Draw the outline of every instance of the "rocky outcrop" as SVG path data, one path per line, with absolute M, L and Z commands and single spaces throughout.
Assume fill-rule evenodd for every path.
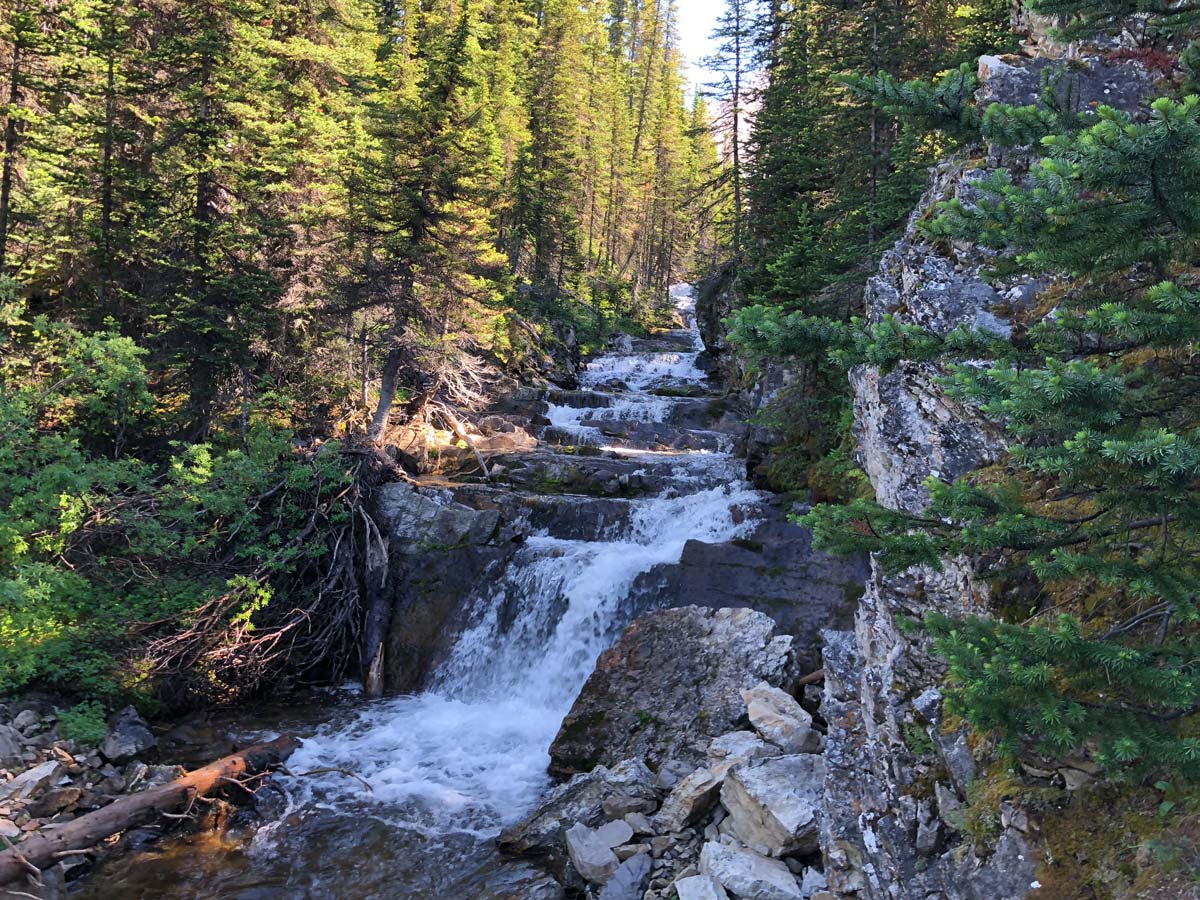
M 461 607 L 479 583 L 495 576 L 516 550 L 524 534 L 522 523 L 505 520 L 497 509 L 475 509 L 455 502 L 449 492 L 400 482 L 381 486 L 374 499 L 374 513 L 387 548 L 387 574 L 382 588 L 390 592 L 389 623 L 381 629 L 385 637 L 384 664 L 384 687 L 391 692 L 416 691 L 450 649 L 468 613 Z
M 900 627 L 900 622 L 935 610 L 948 615 L 987 614 L 991 595 L 973 560 L 950 559 L 939 572 L 921 566 L 893 576 L 873 567 L 851 631 L 829 631 L 824 646 L 825 686 L 821 714 L 827 723 L 821 843 L 829 886 L 836 896 L 866 900 L 1020 900 L 1032 892 L 1044 856 L 1036 816 L 1011 804 L 992 840 L 976 843 L 963 831 L 962 811 L 972 799 L 967 790 L 987 778 L 963 732 L 946 727 L 937 689 L 945 670 L 922 633 Z M 882 505 L 919 514 L 928 503 L 927 479 L 951 480 L 1001 459 L 1006 450 L 1001 428 L 945 394 L 935 365 L 903 364 L 885 373 L 865 367 L 852 373 L 859 455 Z M 866 313 L 872 322 L 888 314 L 943 334 L 961 325 L 1008 337 L 1048 312 L 1038 308 L 1038 294 L 1046 285 L 1027 277 L 983 278 L 991 260 L 982 249 L 969 245 L 935 248 L 921 242 L 914 226 L 883 258 L 866 291 Z M 1131 108 L 1151 92 L 1152 80 L 1137 65 L 1092 59 L 1065 68 L 1055 88 L 1077 103 L 1101 102 Z M 962 155 L 937 167 L 913 223 L 927 216 L 936 202 L 953 197 L 972 202 L 974 181 L 1001 164 L 1019 168 L 1029 162 L 1018 154 L 992 152 L 982 159 Z M 1037 96 L 1046 60 L 984 57 L 980 62 L 980 100 L 1026 103 Z
M 710 739 L 695 738 L 701 764 L 681 762 L 676 753 L 652 775 L 639 756 L 612 767 L 598 766 L 556 790 L 535 813 L 500 837 L 503 852 L 536 861 L 554 875 L 557 883 L 600 900 L 813 900 L 826 882 L 816 844 L 822 821 L 823 759 L 819 753 L 785 753 L 779 743 L 794 747 L 797 730 L 820 728 L 791 695 L 746 673 L 773 643 L 785 650 L 786 642 L 770 636 L 759 615 L 742 610 L 675 610 L 644 617 L 653 621 L 685 615 L 704 621 L 716 617 L 722 624 L 713 632 L 752 631 L 759 637 L 742 645 L 725 641 L 718 644 L 729 656 L 741 655 L 742 665 L 725 667 L 716 696 L 725 719 L 758 719 L 763 729 L 730 731 Z M 669 729 L 657 733 L 661 746 L 641 742 L 633 747 L 662 760 L 675 752 Z M 650 657 L 614 656 L 615 667 L 643 666 Z M 678 655 L 691 655 L 695 647 L 681 646 Z M 723 706 L 728 698 L 736 698 L 737 710 Z M 767 650 L 767 659 L 780 660 L 780 653 Z M 625 678 L 647 671 L 635 667 Z
M 778 687 L 794 679 L 791 636 L 777 634 L 776 624 L 766 616 L 748 609 L 711 609 L 684 607 L 645 614 L 626 630 L 616 645 L 601 655 L 551 747 L 551 770 L 568 775 L 621 759 L 639 757 L 656 766 L 671 758 L 699 764 L 712 737 L 731 730 L 746 713 L 740 690 L 763 680 Z
M 679 563 L 660 566 L 640 576 L 629 594 L 633 615 L 658 607 L 675 597 L 681 603 L 716 608 L 750 608 L 770 616 L 782 631 L 793 636 L 798 668 L 806 672 L 819 667 L 820 632 L 831 627 L 849 627 L 868 572 L 868 561 L 862 556 L 840 557 L 813 550 L 811 532 L 789 521 L 789 515 L 799 511 L 791 501 L 779 496 L 769 501 L 769 513 L 746 539 L 716 545 L 693 540 L 685 546 Z

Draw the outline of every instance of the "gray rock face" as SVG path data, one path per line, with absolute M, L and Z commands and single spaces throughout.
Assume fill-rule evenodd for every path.
M 812 728 L 812 718 L 789 693 L 761 682 L 754 688 L 742 691 L 751 723 L 762 737 L 786 753 L 812 753 L 820 750 L 820 737 Z
M 383 589 L 390 592 L 389 622 L 384 624 L 384 685 L 387 691 L 401 692 L 420 689 L 427 676 L 448 652 L 467 617 L 461 606 L 477 584 L 498 572 L 516 550 L 520 531 L 506 524 L 496 509 L 476 510 L 453 502 L 447 492 L 418 490 L 405 482 L 384 485 L 376 492 L 374 513 L 388 546 L 387 576 Z
M 635 855 L 624 861 L 600 891 L 597 900 L 641 900 L 646 886 L 649 881 L 654 861 L 649 853 L 643 852 Z
M 697 875 L 675 881 L 673 886 L 677 894 L 679 900 L 728 900 L 728 896 L 720 882 L 708 875 Z
M 973 559 L 948 559 L 940 571 L 917 568 L 893 576 L 874 570 L 860 601 L 853 630 L 826 634 L 823 716 L 829 724 L 824 756 L 827 768 L 821 838 L 830 890 L 838 897 L 852 895 L 861 900 L 973 900 L 1026 897 L 1043 854 L 1029 811 L 1010 809 L 994 851 L 986 853 L 960 831 L 958 811 L 981 765 L 960 733 L 942 734 L 940 694 L 933 689 L 944 675 L 944 664 L 931 650 L 926 636 L 898 628 L 900 617 L 920 617 L 932 610 L 954 616 L 989 613 L 992 602 L 987 582 L 979 576 Z M 945 395 L 937 366 L 904 364 L 886 374 L 867 368 L 854 371 L 856 427 L 863 462 L 882 505 L 919 514 L 928 503 L 925 479 L 950 480 L 1000 459 L 1007 449 L 999 426 Z M 1037 314 L 1038 292 L 1050 285 L 1021 276 L 982 277 L 992 261 L 981 248 L 960 243 L 938 249 L 922 243 L 913 227 L 884 258 L 866 293 L 867 316 L 874 322 L 889 314 L 941 333 L 960 326 L 983 329 L 1003 338 L 1013 333 L 1008 317 L 1019 314 L 1025 327 Z M 1138 65 L 1081 56 L 1065 69 L 1056 89 L 1081 107 L 1098 101 L 1132 111 L 1152 92 L 1154 78 Z M 986 159 L 954 158 L 933 169 L 930 188 L 913 217 L 914 223 L 942 199 L 957 198 L 970 205 L 978 196 L 976 181 L 1000 166 L 1025 166 L 1021 151 L 989 149 Z M 980 62 L 980 101 L 1025 104 L 1037 95 L 1047 60 L 984 57 Z M 923 729 L 934 738 L 933 751 L 912 752 L 906 744 L 906 727 Z M 934 797 L 916 790 L 917 783 L 934 785 Z
M 158 743 L 146 723 L 132 707 L 127 707 L 118 713 L 110 725 L 108 733 L 99 748 L 101 755 L 110 762 L 117 764 L 128 762 L 137 756 L 156 747 Z
M 721 791 L 722 804 L 727 810 L 737 836 L 749 847 L 761 853 L 776 857 L 813 852 L 817 849 L 824 787 L 825 768 L 823 759 L 818 755 L 800 754 L 762 760 L 735 766 L 726 778 Z
M 800 667 L 807 672 L 819 666 L 816 651 L 823 628 L 851 626 L 854 607 L 868 573 L 867 559 L 860 557 L 841 558 L 813 550 L 811 532 L 787 520 L 793 506 L 779 498 L 766 505 L 767 517 L 746 540 L 717 544 L 689 541 L 678 564 L 658 566 L 638 579 L 631 592 L 634 615 L 663 606 L 663 599 L 678 597 L 684 604 L 717 608 L 750 608 L 769 615 L 783 632 L 793 635 Z
M 562 774 L 576 773 L 616 759 L 640 757 L 655 765 L 671 757 L 700 765 L 712 737 L 732 730 L 745 711 L 739 690 L 761 681 L 778 685 L 786 682 L 792 675 L 791 637 L 775 634 L 775 624 L 766 616 L 748 609 L 707 609 L 684 607 L 650 613 L 636 620 L 613 647 L 601 655 L 551 747 L 551 771 Z
M 23 748 L 23 739 L 21 733 L 14 727 L 0 724 L 0 768 L 10 768 L 15 766 L 20 762 Z
M 621 864 L 608 843 L 594 830 L 577 823 L 567 830 L 564 836 L 569 857 L 577 872 L 587 881 L 596 884 L 604 884 L 612 877 Z
M 0 784 L 0 802 L 11 800 L 24 800 L 52 785 L 57 784 L 65 774 L 65 768 L 59 762 L 51 760 L 40 764 L 21 773 L 10 781 Z
M 641 762 L 631 760 L 609 768 L 600 766 L 554 789 L 540 807 L 524 820 L 506 829 L 500 836 L 498 844 L 502 852 L 516 856 L 553 858 L 561 854 L 566 829 L 577 823 L 590 827 L 600 826 L 612 818 L 605 805 L 641 806 L 643 812 L 652 812 L 658 804 L 658 795 L 654 787 L 654 776 Z
M 714 878 L 729 892 L 740 900 L 803 900 L 803 894 L 795 878 L 784 863 L 763 856 L 751 850 L 710 842 L 705 844 L 701 852 L 700 865 L 701 872 Z

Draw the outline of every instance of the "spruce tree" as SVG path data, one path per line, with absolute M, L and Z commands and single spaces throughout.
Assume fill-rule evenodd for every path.
M 941 124 L 959 131 L 969 120 L 994 142 L 1024 144 L 1038 137 L 1040 156 L 1021 180 L 1002 170 L 976 183 L 977 201 L 949 201 L 924 229 L 929 238 L 968 240 L 1001 250 L 1004 265 L 1054 277 L 1057 309 L 1012 340 L 962 331 L 941 337 L 887 320 L 872 328 L 825 328 L 814 320 L 797 321 L 788 340 L 808 349 L 824 344 L 843 365 L 930 358 L 946 365 L 946 391 L 1005 425 L 1012 441 L 1006 466 L 950 484 L 930 480 L 930 505 L 917 517 L 863 503 L 818 509 L 809 518 L 824 546 L 873 550 L 883 566 L 894 569 L 965 553 L 1001 559 L 1004 572 L 1032 571 L 1042 586 L 1042 600 L 1017 621 L 930 619 L 929 627 L 949 663 L 953 705 L 977 726 L 998 734 L 1004 746 L 1060 755 L 1094 744 L 1099 761 L 1132 777 L 1163 768 L 1200 778 L 1200 744 L 1189 731 L 1200 708 L 1200 673 L 1196 653 L 1200 560 L 1200 384 L 1190 348 L 1200 334 L 1200 287 L 1191 268 L 1200 235 L 1200 97 L 1157 98 L 1143 120 L 1104 106 L 1079 114 L 1060 109 L 1051 84 L 1039 104 L 1020 108 L 992 105 L 979 116 L 946 104 Z M 898 86 L 882 80 L 871 85 L 891 111 L 931 118 L 939 85 Z

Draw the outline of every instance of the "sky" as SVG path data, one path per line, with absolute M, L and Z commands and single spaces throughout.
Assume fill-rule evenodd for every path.
M 681 45 L 684 55 L 691 64 L 690 78 L 695 82 L 710 80 L 699 65 L 700 61 L 712 52 L 712 43 L 709 37 L 725 4 L 725 0 L 678 0 L 677 4 Z

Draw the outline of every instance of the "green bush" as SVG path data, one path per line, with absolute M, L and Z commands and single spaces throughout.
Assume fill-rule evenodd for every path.
M 84 701 L 68 709 L 60 710 L 58 714 L 58 728 L 60 737 L 84 744 L 96 744 L 103 740 L 107 733 L 106 709 L 99 703 L 94 701 Z

